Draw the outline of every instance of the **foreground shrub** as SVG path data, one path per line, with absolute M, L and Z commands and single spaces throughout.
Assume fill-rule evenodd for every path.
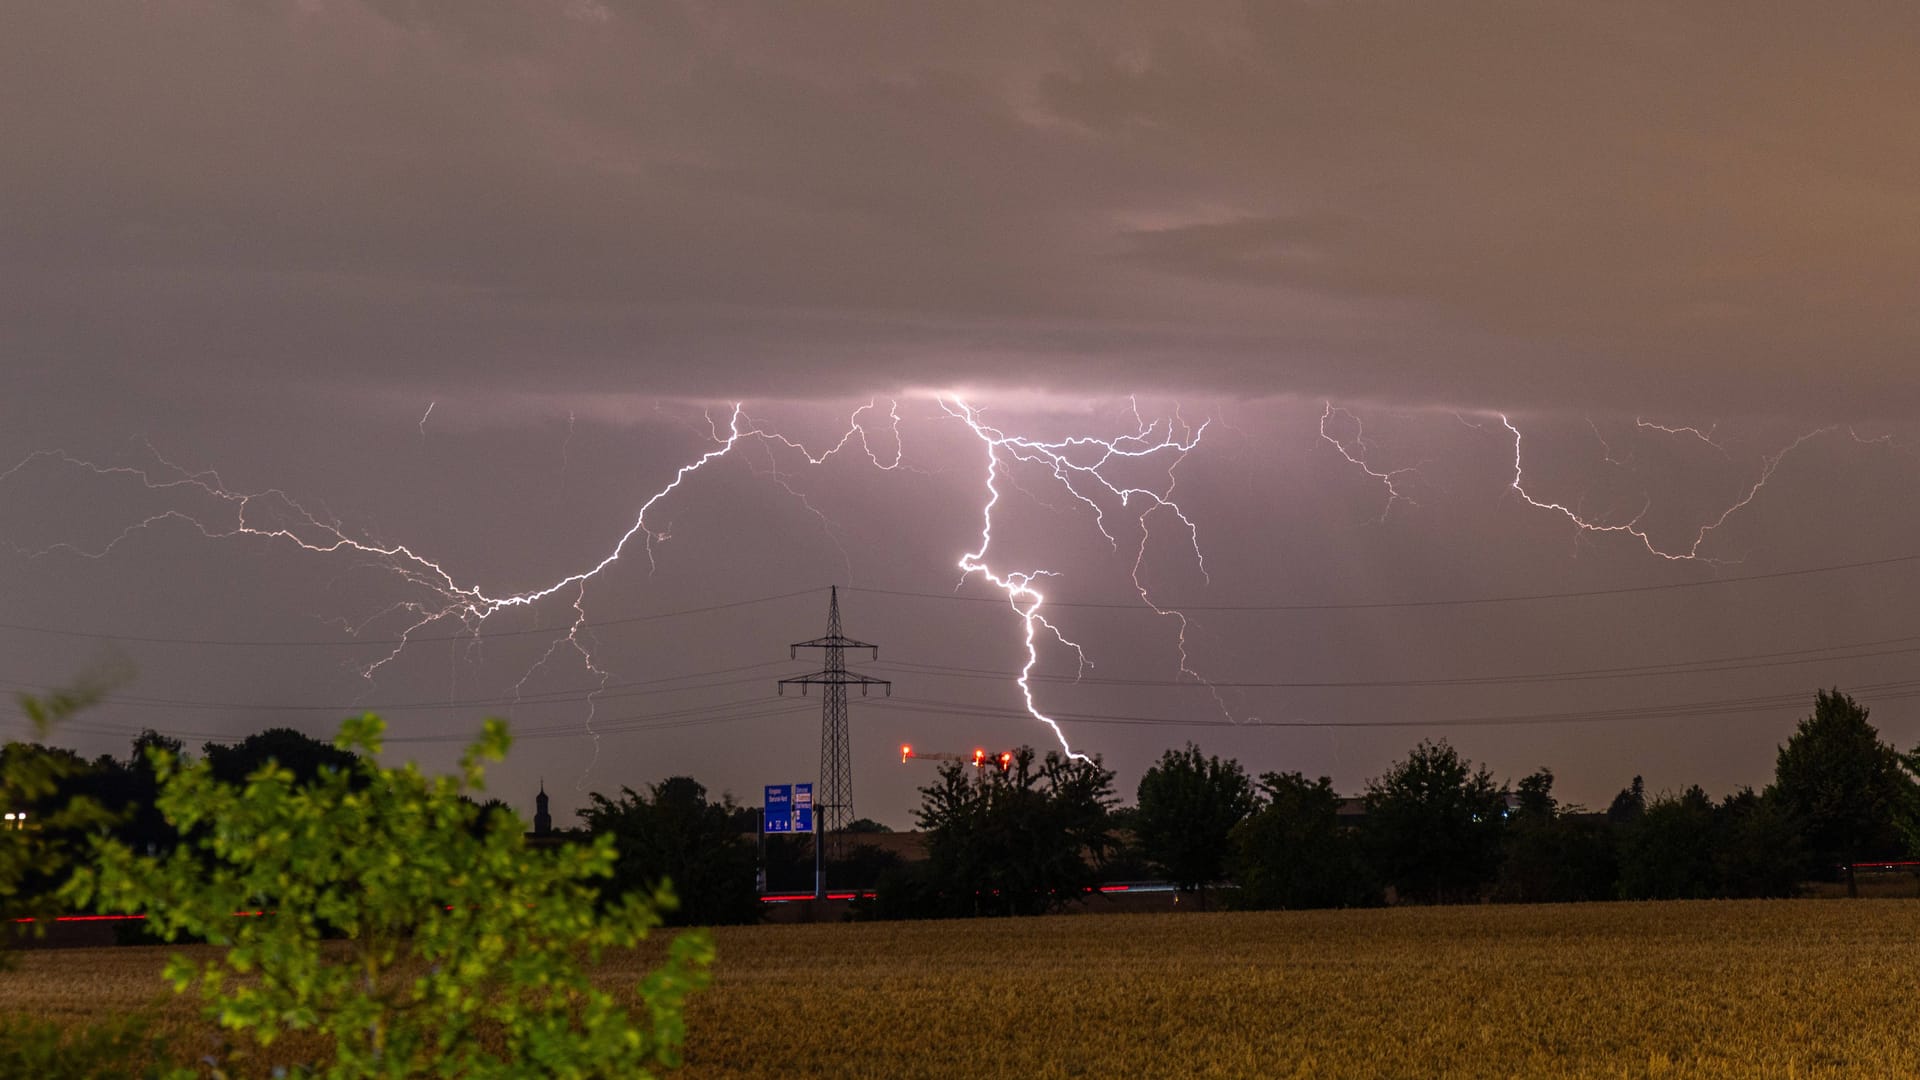
M 34 743 L 8 742 L 0 746 L 0 809 L 29 815 L 26 825 L 8 821 L 0 829 L 0 971 L 8 965 L 7 949 L 18 934 L 44 935 L 49 919 L 62 910 L 54 888 L 72 868 L 83 843 L 74 839 L 112 824 L 115 818 L 91 796 L 73 795 L 64 788 L 87 769 L 84 761 L 70 751 L 56 750 Z M 36 738 L 45 738 L 57 724 L 96 701 L 111 685 L 108 681 L 96 679 L 43 698 L 21 695 L 17 701 Z M 32 1075 L 5 1071 L 0 1076 Z
M 74 898 L 106 907 L 146 912 L 154 932 L 169 940 L 192 934 L 224 949 L 212 959 L 170 958 L 166 974 L 180 992 L 197 985 L 211 1016 L 237 1039 L 234 1062 L 254 1062 L 260 1050 L 288 1032 L 315 1031 L 332 1044 L 332 1058 L 299 1066 L 299 1076 L 644 1076 L 646 1067 L 677 1065 L 686 995 L 705 981 L 712 945 L 700 934 L 682 935 L 637 988 L 646 1014 L 636 1018 L 615 994 L 592 986 L 584 969 L 609 949 L 635 946 L 673 903 L 665 889 L 600 907 L 594 881 L 611 873 L 616 855 L 609 839 L 537 852 L 526 848 L 522 823 L 503 807 L 486 815 L 465 794 L 482 788 L 484 760 L 500 760 L 510 742 L 503 724 L 489 719 L 482 737 L 462 758 L 463 776 L 427 778 L 413 765 L 385 769 L 374 763 L 384 725 L 371 714 L 345 722 L 335 746 L 361 755 L 350 768 L 327 766 L 306 784 L 275 761 L 256 769 L 239 788 L 217 780 L 206 762 L 183 764 L 164 749 L 152 751 L 161 809 L 186 840 L 166 858 L 140 856 L 113 839 L 98 844 L 97 866 L 75 875 Z

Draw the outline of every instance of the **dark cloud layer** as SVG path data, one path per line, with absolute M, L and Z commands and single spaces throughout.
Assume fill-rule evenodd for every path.
M 1919 15 L 1908 5 L 1866 3 L 1754 11 L 1736 4 L 811 5 L 782 8 L 596 2 L 484 5 L 314 1 L 300 4 L 46 4 L 13 11 L 0 41 L 0 121 L 9 145 L 0 197 L 0 341 L 12 368 L 167 384 L 302 380 L 333 387 L 814 396 L 962 382 L 1056 390 L 1160 388 L 1243 397 L 1296 393 L 1389 401 L 1889 416 L 1912 411 L 1916 280 L 1920 275 Z

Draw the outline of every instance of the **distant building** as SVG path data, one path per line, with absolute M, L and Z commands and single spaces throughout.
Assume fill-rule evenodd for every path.
M 552 831 L 551 819 L 549 811 L 549 800 L 542 781 L 536 799 L 536 810 L 533 820 L 533 836 L 542 837 L 549 835 Z

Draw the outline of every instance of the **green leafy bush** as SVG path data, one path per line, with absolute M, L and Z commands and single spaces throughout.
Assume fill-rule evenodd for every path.
M 62 788 L 85 769 L 85 763 L 70 752 L 53 750 L 37 744 L 10 742 L 0 747 L 0 805 L 9 813 L 29 813 L 28 825 L 0 827 L 0 967 L 6 963 L 5 948 L 17 933 L 43 934 L 49 919 L 61 910 L 52 887 L 77 861 L 75 836 L 112 824 L 115 817 L 92 797 L 68 795 Z M 112 686 L 106 679 L 94 679 L 44 698 L 21 695 L 17 700 L 37 739 L 43 738 L 60 722 L 94 702 Z
M 361 754 L 350 768 L 324 767 L 311 782 L 297 783 L 291 770 L 269 761 L 236 787 L 216 780 L 207 762 L 183 763 L 162 748 L 152 752 L 161 809 L 187 840 L 165 858 L 138 855 L 116 840 L 98 844 L 97 866 L 75 874 L 74 898 L 107 907 L 146 912 L 154 931 L 169 940 L 191 934 L 223 949 L 197 960 L 176 954 L 166 970 L 177 991 L 197 986 L 213 1018 L 237 1040 L 229 1064 L 257 1065 L 266 1047 L 290 1032 L 318 1032 L 331 1047 L 331 1058 L 297 1066 L 299 1076 L 633 1076 L 678 1063 L 686 995 L 705 983 L 712 943 L 698 932 L 679 936 L 636 989 L 645 1011 L 637 1016 L 619 995 L 591 984 L 585 968 L 609 950 L 637 946 L 674 902 L 666 889 L 601 907 L 593 880 L 611 874 L 616 856 L 611 840 L 530 851 L 520 821 L 502 807 L 486 815 L 465 794 L 482 788 L 484 761 L 501 759 L 510 741 L 503 723 L 489 719 L 480 740 L 463 755 L 461 777 L 426 777 L 414 766 L 378 767 L 382 721 L 370 714 L 345 722 L 334 745 Z

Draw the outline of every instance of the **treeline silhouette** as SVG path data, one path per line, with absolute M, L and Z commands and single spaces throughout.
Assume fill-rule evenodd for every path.
M 830 887 L 873 891 L 855 906 L 855 917 L 913 918 L 1042 913 L 1080 903 L 1103 882 L 1163 879 L 1204 907 L 1305 908 L 1409 903 L 1526 902 L 1789 896 L 1813 882 L 1847 880 L 1850 864 L 1899 860 L 1920 850 L 1920 749 L 1902 754 L 1881 740 L 1864 707 L 1837 689 L 1817 693 L 1812 711 L 1778 750 L 1772 782 L 1713 799 L 1698 786 L 1651 795 L 1637 776 L 1603 809 L 1562 804 L 1547 767 L 1505 784 L 1442 741 L 1421 741 L 1353 798 L 1341 799 L 1327 778 L 1278 771 L 1251 777 L 1237 761 L 1206 755 L 1195 745 L 1168 751 L 1141 779 L 1133 805 L 1123 806 L 1102 763 L 1021 748 L 1005 770 L 949 763 L 925 789 L 916 816 L 925 858 L 906 862 L 899 852 L 859 841 L 885 827 L 863 820 L 827 873 Z M 709 792 L 693 778 L 675 777 L 611 797 L 595 792 L 578 828 L 553 837 L 612 834 L 620 856 L 609 897 L 670 880 L 681 904 L 671 921 L 684 924 L 751 922 L 761 917 L 760 891 L 812 891 L 811 848 L 806 837 L 756 843 L 758 809 Z M 79 797 L 107 811 L 87 828 L 109 832 L 137 852 L 162 853 L 180 844 L 180 835 L 153 805 L 158 785 L 146 750 L 181 751 L 179 741 L 148 731 L 134 740 L 130 757 L 85 759 L 61 748 L 10 742 L 0 755 L 46 755 L 61 765 L 59 786 L 21 808 L 32 822 Z M 280 727 L 200 751 L 219 780 L 237 785 L 270 760 L 304 781 L 353 763 L 350 752 Z M 51 872 L 26 883 L 29 890 L 53 891 L 65 872 Z
M 1237 761 L 1207 756 L 1195 745 L 1169 751 L 1142 777 L 1134 806 L 1115 810 L 1110 773 L 1094 763 L 1048 763 L 1076 774 L 1075 785 L 1035 784 L 1025 775 L 967 777 L 957 765 L 924 791 L 920 822 L 928 837 L 929 859 L 902 872 L 908 887 L 890 898 L 883 881 L 878 905 L 882 914 L 930 915 L 1047 910 L 1078 900 L 1083 868 L 1098 878 L 1152 877 L 1172 882 L 1204 906 L 1217 901 L 1244 908 L 1315 908 L 1390 903 L 1530 902 L 1790 896 L 1812 882 L 1848 879 L 1854 863 L 1894 861 L 1920 850 L 1920 749 L 1903 755 L 1881 740 L 1864 707 L 1837 689 L 1817 693 L 1813 709 L 1777 753 L 1774 779 L 1760 791 L 1745 787 L 1715 802 L 1698 786 L 1651 796 L 1637 776 L 1602 811 L 1562 804 L 1547 767 L 1506 785 L 1443 742 L 1422 741 L 1351 800 L 1337 796 L 1329 779 L 1290 772 L 1249 776 Z M 1027 811 L 1022 799 L 1065 802 L 1048 817 Z M 1006 875 L 1022 879 L 1012 890 L 1044 903 L 1008 903 Z

